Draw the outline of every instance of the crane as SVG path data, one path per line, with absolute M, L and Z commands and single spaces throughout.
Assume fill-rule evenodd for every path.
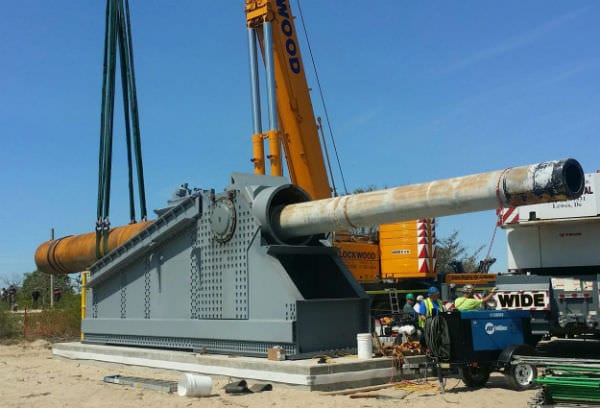
M 252 136 L 254 172 L 258 174 L 266 174 L 264 141 L 268 141 L 268 156 L 271 175 L 279 176 L 283 174 L 281 155 L 282 145 L 288 169 L 290 180 L 307 191 L 313 200 L 331 197 L 328 174 L 325 165 L 315 117 L 289 0 L 246 0 L 246 16 L 249 46 L 253 132 Z M 335 245 L 340 251 L 342 258 L 355 277 L 362 282 L 377 282 L 387 278 L 435 278 L 435 222 L 432 218 L 413 221 L 381 225 L 378 234 L 356 234 L 356 229 L 335 231 Z M 263 132 L 258 67 L 259 47 L 264 59 L 269 130 Z
M 253 127 L 254 133 L 252 137 L 254 172 L 258 174 L 265 174 L 264 140 L 268 140 L 268 156 L 271 175 L 279 176 L 283 175 L 281 147 L 283 147 L 290 179 L 293 183 L 301 187 L 314 199 L 330 198 L 331 192 L 309 91 L 291 10 L 287 0 L 246 0 L 246 14 L 250 60 Z M 258 51 L 259 46 L 263 54 L 266 72 L 267 101 L 268 111 L 268 130 L 263 133 L 259 90 Z

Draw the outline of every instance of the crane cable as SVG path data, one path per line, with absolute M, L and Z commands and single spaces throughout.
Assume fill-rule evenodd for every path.
M 488 247 L 485 257 L 482 262 L 487 262 L 491 259 L 490 255 L 495 239 L 498 227 L 503 224 L 503 212 L 504 204 L 500 194 L 500 183 L 503 176 L 511 169 L 510 167 L 503 170 L 498 178 L 496 185 L 495 193 L 498 204 L 496 211 L 497 215 L 497 219 L 495 223 L 491 238 Z M 487 270 L 479 272 L 488 272 Z M 489 265 L 486 267 L 489 268 Z
M 338 166 L 344 189 L 344 192 L 347 196 L 348 191 L 337 148 L 328 113 L 323 91 L 318 74 L 315 61 L 309 39 L 305 22 L 303 16 L 300 0 L 297 0 L 299 13 L 307 46 L 315 75 L 320 97 L 324 112 L 325 118 Z M 334 178 L 330 167 L 330 176 L 334 185 L 333 178 Z M 324 144 L 324 148 L 327 152 L 327 146 Z
M 135 224 L 136 220 L 134 198 L 132 149 L 135 156 L 141 219 L 145 221 L 147 217 L 141 148 L 141 142 L 134 69 L 129 6 L 128 0 L 107 0 L 105 22 L 106 26 L 104 46 L 100 140 L 99 157 L 98 194 L 96 228 L 96 257 L 99 258 L 108 252 L 108 235 L 110 227 L 109 219 L 112 159 L 115 84 L 117 44 L 120 58 L 121 78 L 125 124 L 127 152 L 130 214 L 130 222 Z

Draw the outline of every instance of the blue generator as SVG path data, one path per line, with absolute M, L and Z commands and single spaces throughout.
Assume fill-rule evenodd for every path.
M 473 347 L 473 351 L 496 350 L 501 350 L 513 344 L 524 344 L 523 329 L 523 320 L 529 318 L 529 312 L 525 311 L 468 311 L 461 313 L 461 320 L 468 320 L 470 324 Z
M 503 350 L 510 346 L 517 345 L 535 345 L 535 339 L 529 339 L 529 329 L 530 315 L 528 311 L 522 310 L 509 311 L 491 310 L 451 312 L 443 314 L 448 326 L 448 333 L 450 340 L 450 363 L 495 362 Z
M 511 364 L 512 355 L 529 355 L 535 353 L 534 348 L 538 338 L 531 335 L 529 311 L 523 310 L 506 311 L 502 310 L 483 310 L 479 311 L 453 311 L 440 314 L 439 318 L 443 319 L 446 327 L 437 334 L 444 337 L 445 352 L 442 358 L 438 357 L 438 361 L 446 366 L 456 367 L 466 385 L 475 387 L 484 385 L 492 371 L 500 371 L 504 373 L 515 389 L 524 389 L 529 387 L 536 375 L 535 367 Z

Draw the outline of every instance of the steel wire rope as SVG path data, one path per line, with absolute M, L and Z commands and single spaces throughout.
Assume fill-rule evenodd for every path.
M 128 69 L 130 87 L 129 85 L 131 105 L 134 149 L 136 164 L 136 170 L 138 178 L 138 197 L 140 201 L 140 216 L 142 221 L 147 221 L 147 214 L 143 165 L 141 147 L 141 137 L 139 121 L 139 114 L 137 98 L 137 94 L 133 53 L 132 33 L 131 28 L 129 4 L 129 0 L 125 0 L 125 31 L 127 42 L 127 54 L 129 62 L 129 71 Z
M 145 221 L 147 217 L 139 125 L 139 117 L 133 60 L 133 54 L 129 5 L 128 0 L 107 0 L 105 20 L 106 28 L 104 43 L 100 138 L 99 158 L 98 193 L 96 229 L 96 257 L 99 258 L 108 252 L 108 237 L 110 226 L 109 220 L 114 116 L 114 106 L 117 52 L 119 52 L 121 80 L 125 123 L 127 152 L 130 222 L 136 222 L 134 198 L 132 150 L 135 156 L 141 219 Z M 100 247 L 103 242 L 103 251 Z
M 322 105 L 323 105 L 324 114 L 333 148 L 344 188 L 344 192 L 347 196 L 348 191 L 337 148 L 325 100 L 319 76 L 317 70 L 315 61 L 309 39 L 306 26 L 303 15 L 300 0 L 297 0 L 298 8 L 302 26 L 307 45 L 317 84 Z M 327 149 L 326 144 L 322 148 Z M 330 175 L 333 181 L 333 173 Z
M 131 107 L 130 102 L 129 61 L 128 54 L 126 50 L 128 39 L 125 29 L 123 3 L 118 0 L 117 21 L 119 50 L 121 61 L 121 81 L 123 96 L 123 105 L 125 124 L 126 153 L 128 169 L 128 189 L 130 216 L 130 223 L 135 223 L 135 211 L 134 196 L 133 180 L 132 149 L 131 120 L 130 113 Z
M 139 115 L 135 82 L 135 76 L 130 18 L 129 8 L 129 4 L 128 0 L 118 0 L 118 8 L 117 12 L 119 49 L 121 60 L 121 79 L 123 91 L 123 101 L 126 131 L 128 174 L 129 197 L 130 205 L 130 223 L 136 223 L 135 210 L 135 204 L 133 182 L 133 172 L 132 149 L 135 156 L 136 164 L 136 170 L 138 185 L 138 196 L 140 203 L 140 215 L 142 220 L 146 220 L 147 216 L 143 172 L 143 166 L 141 152 L 141 142 L 139 126 Z
M 102 231 L 102 227 L 104 223 L 104 187 L 106 174 L 105 169 L 105 155 L 104 155 L 106 140 L 107 114 L 107 104 L 109 103 L 107 95 L 108 90 L 109 62 L 110 37 L 111 13 L 112 2 L 107 1 L 105 16 L 105 24 L 106 28 L 104 40 L 103 72 L 101 102 L 101 118 L 98 169 L 98 193 L 97 206 L 96 235 L 96 258 L 101 258 L 100 244 Z
M 101 113 L 100 140 L 98 162 L 98 166 L 99 170 L 98 175 L 98 191 L 97 214 L 97 223 L 100 224 L 102 220 L 103 201 L 104 169 L 104 157 L 102 153 L 104 150 L 106 119 L 106 108 L 107 100 L 106 96 L 108 77 L 108 68 L 109 38 L 110 30 L 108 29 L 110 22 L 110 9 L 111 3 L 107 1 L 105 20 L 105 24 L 107 28 L 105 32 L 104 45 L 103 68 L 103 75 L 101 97 Z
M 96 256 L 99 258 L 102 254 L 100 247 L 101 241 L 103 241 L 103 251 L 105 255 L 108 251 L 108 234 L 110 226 L 109 216 L 110 204 L 110 192 L 112 160 L 112 141 L 114 118 L 114 99 L 115 77 L 116 53 L 116 35 L 115 24 L 117 24 L 117 13 L 115 10 L 115 3 L 111 0 L 107 0 L 105 46 L 103 74 L 102 102 L 101 115 L 101 135 L 99 169 L 99 195 L 98 204 L 100 216 L 96 226 Z
M 337 197 L 338 195 L 335 179 L 333 176 L 333 171 L 331 167 L 331 162 L 328 149 L 326 147 L 326 141 L 322 123 L 321 117 L 317 117 L 318 129 L 324 148 L 325 155 L 326 157 L 326 161 L 330 177 L 331 177 L 332 186 L 334 197 Z
M 110 200 L 112 173 L 112 154 L 114 122 L 114 101 L 116 74 L 117 42 L 117 33 L 115 28 L 118 23 L 118 18 L 114 3 L 111 14 L 111 31 L 110 36 L 111 40 L 109 52 L 109 84 L 108 95 L 109 101 L 108 108 L 108 125 L 106 129 L 105 152 L 105 169 L 104 192 L 104 201 L 102 235 L 103 243 L 103 251 L 104 255 L 109 252 L 108 242 L 108 238 L 110 226 L 110 221 L 109 217 L 110 211 Z
M 495 239 L 495 238 L 499 225 L 502 225 L 503 217 L 502 211 L 504 207 L 504 204 L 501 198 L 500 193 L 500 184 L 501 180 L 506 173 L 510 171 L 510 167 L 503 170 L 497 181 L 496 186 L 495 192 L 498 203 L 497 214 L 497 218 L 488 247 L 484 260 L 488 261 Z

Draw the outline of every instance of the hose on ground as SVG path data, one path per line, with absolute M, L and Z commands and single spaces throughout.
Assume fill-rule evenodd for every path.
M 447 323 L 443 317 L 435 316 L 427 319 L 425 324 L 424 331 L 425 341 L 427 346 L 435 357 L 445 360 L 450 358 L 450 340 Z

